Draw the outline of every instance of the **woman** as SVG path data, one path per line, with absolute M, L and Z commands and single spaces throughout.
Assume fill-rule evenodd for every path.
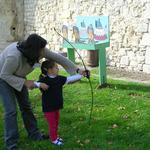
M 83 71 L 79 70 L 73 63 L 64 57 L 50 51 L 46 47 L 47 41 L 38 35 L 36 34 L 31 34 L 24 42 L 13 43 L 7 47 L 5 49 L 0 55 L 0 95 L 2 99 L 5 112 L 5 117 L 4 115 L 5 123 L 5 140 L 6 146 L 8 150 L 15 150 L 17 146 L 18 134 L 17 118 L 16 103 L 16 98 L 19 105 L 20 110 L 22 115 L 23 121 L 29 137 L 34 140 L 42 140 L 46 138 L 43 134 L 42 135 L 37 127 L 37 123 L 32 111 L 29 101 L 28 89 L 34 89 L 35 85 L 33 80 L 27 80 L 26 77 L 29 73 L 33 71 L 34 67 L 33 67 L 35 63 L 38 63 L 41 58 L 52 59 L 65 68 L 68 73 L 73 74 L 77 72 L 83 73 Z M 45 91 L 49 86 L 44 85 Z

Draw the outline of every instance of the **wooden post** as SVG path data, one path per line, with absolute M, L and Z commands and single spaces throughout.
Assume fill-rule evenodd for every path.
M 67 53 L 68 51 L 67 55 L 68 59 L 69 59 L 73 62 L 75 63 L 75 53 L 73 48 L 67 48 Z
M 99 55 L 99 80 L 100 86 L 106 86 L 107 81 L 106 72 L 106 52 L 105 47 L 100 47 L 102 48 L 98 51 Z

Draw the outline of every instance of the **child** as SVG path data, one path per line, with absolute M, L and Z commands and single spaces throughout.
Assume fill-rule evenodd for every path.
M 49 136 L 51 140 L 52 143 L 56 145 L 61 145 L 63 144 L 63 140 L 59 137 L 57 133 L 58 129 L 59 117 L 59 110 L 63 108 L 63 98 L 62 89 L 64 84 L 74 82 L 81 79 L 82 77 L 82 75 L 78 74 L 72 76 L 66 77 L 58 75 L 59 69 L 57 64 L 52 60 L 47 60 L 43 62 L 41 66 L 41 70 L 42 74 L 41 73 L 39 82 L 36 82 L 36 86 L 41 88 L 42 94 L 42 107 L 44 114 L 45 117 L 48 123 L 49 129 Z M 50 87 L 46 90 L 44 89 L 41 85 L 45 83 Z

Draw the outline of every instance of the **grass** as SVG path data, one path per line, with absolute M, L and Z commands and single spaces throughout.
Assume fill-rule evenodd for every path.
M 36 142 L 30 141 L 27 137 L 26 131 L 24 129 L 20 114 L 18 114 L 18 120 L 19 124 L 20 134 L 19 144 L 20 150 L 54 150 L 58 149 L 67 150 L 149 150 L 150 148 L 150 86 L 142 84 L 112 80 L 108 80 L 109 86 L 105 88 L 101 89 L 95 89 L 98 83 L 98 78 L 93 77 L 91 78 L 94 91 L 94 104 L 91 122 L 91 125 L 89 125 L 89 117 L 91 105 L 91 96 L 89 84 L 87 80 L 85 79 L 77 83 L 64 86 L 64 108 L 61 112 L 61 116 L 60 123 L 59 133 L 63 138 L 65 142 L 64 146 L 59 148 L 53 145 L 48 141 Z M 31 104 L 32 103 L 34 113 L 38 121 L 38 126 L 43 132 L 48 132 L 47 125 L 43 117 L 43 114 L 41 110 L 41 95 L 38 89 L 30 91 Z M 4 143 L 2 138 L 3 132 L 3 120 L 0 123 L 0 132 L 1 136 L 0 143 L 0 150 L 4 150 Z M 29 79 L 37 79 L 40 70 L 36 69 L 33 73 L 28 76 Z M 0 115 L 3 119 L 3 109 L 0 103 Z M 66 75 L 66 73 L 62 72 L 61 73 Z M 97 71 L 93 71 L 94 73 Z

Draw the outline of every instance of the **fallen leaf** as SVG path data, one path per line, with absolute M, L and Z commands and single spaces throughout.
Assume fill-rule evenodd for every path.
M 117 124 L 113 124 L 112 128 L 115 129 L 113 128 L 118 128 L 118 125 Z
M 122 118 L 124 119 L 128 119 L 130 117 L 127 115 L 123 115 Z
M 118 110 L 125 110 L 125 107 L 120 106 L 119 108 L 118 106 Z
M 137 113 L 138 111 L 139 110 L 135 110 L 134 113 Z
M 86 144 L 90 143 L 90 141 L 91 140 L 87 139 L 83 142 Z
M 108 144 L 111 145 L 112 143 L 112 141 L 109 141 Z

